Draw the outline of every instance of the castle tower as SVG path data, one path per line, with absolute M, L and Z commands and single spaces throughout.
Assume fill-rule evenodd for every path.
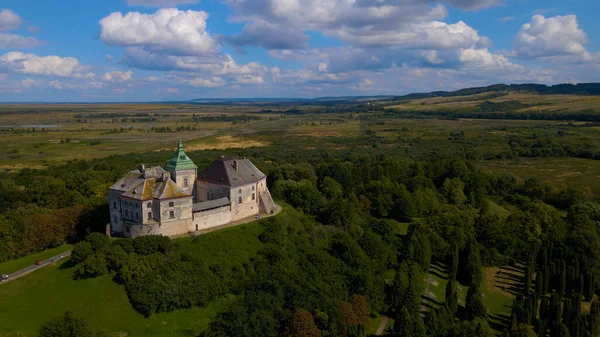
M 197 174 L 197 167 L 191 159 L 186 154 L 183 149 L 183 145 L 181 140 L 179 140 L 177 150 L 175 154 L 165 166 L 165 170 L 170 172 L 172 178 L 183 191 L 192 195 L 194 191 L 194 187 Z

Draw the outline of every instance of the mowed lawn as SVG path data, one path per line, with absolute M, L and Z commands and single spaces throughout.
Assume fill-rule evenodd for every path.
M 25 268 L 30 266 L 34 264 L 36 260 L 42 261 L 58 255 L 72 249 L 73 245 L 65 244 L 58 247 L 31 254 L 17 259 L 7 261 L 0 264 L 0 274 L 9 274 Z
M 206 308 L 195 308 L 160 314 L 145 318 L 131 307 L 123 286 L 118 285 L 108 276 L 83 280 L 72 280 L 73 268 L 63 268 L 57 265 L 51 265 L 22 278 L 0 285 L 0 331 L 9 332 L 21 331 L 28 336 L 36 336 L 39 327 L 53 317 L 70 310 L 79 316 L 85 317 L 93 327 L 103 330 L 113 336 L 195 336 L 208 326 L 209 320 L 214 317 L 218 311 L 223 309 L 232 300 L 226 299 L 216 301 Z
M 0 285 L 0 332 L 22 332 L 29 336 L 36 336 L 40 326 L 52 318 L 69 310 L 87 319 L 92 327 L 105 331 L 111 336 L 177 337 L 196 336 L 208 327 L 210 320 L 223 310 L 235 299 L 232 295 L 213 302 L 207 307 L 157 314 L 146 318 L 134 310 L 129 302 L 124 287 L 114 282 L 109 276 L 80 280 L 73 280 L 73 268 L 61 261 L 32 273 L 19 279 Z M 206 265 L 238 263 L 249 259 L 256 254 L 262 245 L 258 239 L 262 229 L 258 222 L 255 222 L 199 236 L 195 239 L 188 238 L 175 240 L 179 245 L 194 245 L 202 251 Z

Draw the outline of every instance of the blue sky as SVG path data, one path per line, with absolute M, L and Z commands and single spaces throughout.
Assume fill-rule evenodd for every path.
M 584 0 L 556 1 L 508 0 L 124 0 L 79 1 L 0 0 L 0 101 L 146 101 L 190 99 L 204 97 L 313 97 L 337 95 L 378 95 L 454 89 L 498 83 L 554 83 L 600 82 L 600 42 L 594 33 L 600 31 L 596 14 L 600 12 L 600 1 Z

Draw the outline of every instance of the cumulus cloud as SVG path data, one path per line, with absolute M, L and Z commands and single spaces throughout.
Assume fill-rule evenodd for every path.
M 558 16 L 546 18 L 542 15 L 534 15 L 529 23 L 524 24 L 521 28 L 514 42 L 514 48 L 513 55 L 526 59 L 545 58 L 569 55 L 581 55 L 587 52 L 586 48 L 583 45 L 587 42 L 586 35 L 583 30 L 579 29 L 576 15 Z
M 0 9 L 0 48 L 29 48 L 41 44 L 41 41 L 32 37 L 26 37 L 14 34 L 2 33 L 12 30 L 19 29 L 22 23 L 22 20 L 18 14 L 6 9 Z
M 22 23 L 22 20 L 19 15 L 7 9 L 0 9 L 0 31 L 7 31 L 12 30 L 19 29 Z
M 34 54 L 25 54 L 21 52 L 10 52 L 0 56 L 0 70 L 16 73 L 32 75 L 66 77 L 76 77 L 85 76 L 83 72 L 87 69 L 80 64 L 77 58 L 70 57 L 48 56 L 41 56 Z
M 150 51 L 181 55 L 196 55 L 216 52 L 218 45 L 212 37 L 206 31 L 206 21 L 208 14 L 202 11 L 181 11 L 174 8 L 159 9 L 155 14 L 144 14 L 137 12 L 130 12 L 125 15 L 119 12 L 115 12 L 100 20 L 100 39 L 110 45 L 137 47 Z
M 240 33 L 232 37 L 228 37 L 224 40 L 236 46 L 257 45 L 267 49 L 302 49 L 308 47 L 309 37 L 300 31 L 283 26 L 279 26 L 263 21 L 258 21 L 245 26 Z
M 103 80 L 107 82 L 123 82 L 131 80 L 133 72 L 131 70 L 124 72 L 120 71 L 106 72 L 102 77 Z
M 130 6 L 156 7 L 174 7 L 178 5 L 197 4 L 199 0 L 127 0 L 127 4 Z

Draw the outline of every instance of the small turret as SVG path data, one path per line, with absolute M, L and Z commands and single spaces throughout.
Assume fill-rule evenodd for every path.
M 193 193 L 194 183 L 196 179 L 197 167 L 192 160 L 188 157 L 183 148 L 183 144 L 181 140 L 178 141 L 177 149 L 174 155 L 165 166 L 165 170 L 169 171 L 172 178 L 181 189 L 187 193 L 191 194 Z

